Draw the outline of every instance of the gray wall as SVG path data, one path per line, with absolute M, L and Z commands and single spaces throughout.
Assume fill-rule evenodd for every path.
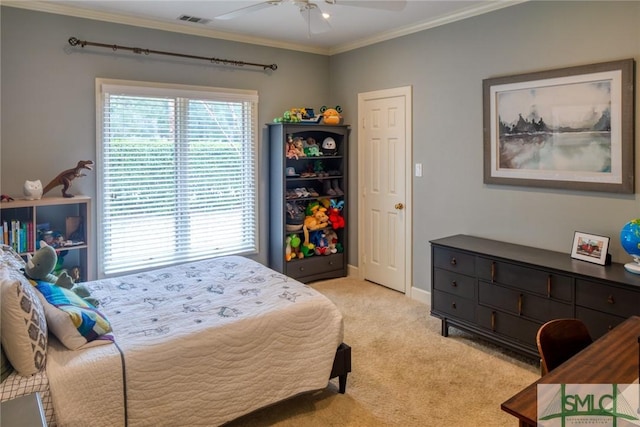
M 346 123 L 354 123 L 357 117 L 357 93 L 409 85 L 413 87 L 414 111 L 413 160 L 424 164 L 424 177 L 414 179 L 414 196 L 411 206 L 414 217 L 414 287 L 430 290 L 429 240 L 451 234 L 466 233 L 569 253 L 574 230 L 612 236 L 611 250 L 614 260 L 624 262 L 628 259 L 619 245 L 618 230 L 630 219 L 640 216 L 638 196 L 486 185 L 482 181 L 482 82 L 483 78 L 629 58 L 640 59 L 640 2 L 553 2 L 530 2 L 331 57 L 322 56 L 2 7 L 1 74 L 2 92 L 1 193 L 20 193 L 25 178 L 46 181 L 81 158 L 95 159 L 95 122 L 94 77 L 118 78 L 253 89 L 260 91 L 260 123 L 271 121 L 285 109 L 296 106 L 342 105 Z M 274 73 L 215 67 L 199 62 L 113 53 L 92 47 L 79 52 L 66 44 L 71 35 L 82 39 L 266 63 L 278 63 L 279 69 Z M 352 199 L 349 263 L 357 266 L 356 197 Z M 357 127 L 352 126 L 351 191 L 354 195 L 357 189 Z M 95 197 L 95 178 L 91 175 L 73 184 L 75 190 Z M 261 194 L 267 194 L 266 168 L 263 143 Z M 266 238 L 266 199 L 262 198 L 261 237 Z M 298 84 L 301 75 L 315 84 Z M 258 259 L 266 262 L 265 245 Z M 640 174 L 640 162 L 636 161 L 636 169 Z M 640 193 L 640 179 L 635 181 Z
M 630 260 L 619 244 L 619 231 L 627 221 L 640 216 L 640 205 L 637 195 L 566 191 L 483 184 L 482 80 L 486 78 L 630 58 L 640 61 L 640 2 L 530 2 L 331 57 L 332 94 L 345 111 L 347 121 L 354 122 L 357 117 L 357 93 L 409 85 L 413 86 L 413 159 L 424 166 L 423 178 L 414 178 L 413 213 L 414 287 L 430 290 L 429 240 L 453 234 L 464 233 L 569 253 L 574 231 L 578 230 L 612 237 L 611 252 L 614 260 L 625 262 Z M 352 232 L 350 243 L 350 263 L 357 262 L 357 242 Z M 357 188 L 355 173 L 351 178 L 352 190 Z M 635 161 L 636 175 L 640 173 L 640 162 Z M 352 140 L 357 142 L 357 127 L 352 133 Z M 640 180 L 636 178 L 636 193 L 640 192 Z M 357 147 L 353 147 L 352 160 L 357 156 Z M 640 133 L 636 132 L 635 147 Z M 636 114 L 636 129 L 640 123 Z M 640 87 L 636 76 L 636 88 Z
M 5 7 L 1 7 L 1 109 L 2 113 L 0 190 L 4 194 L 21 195 L 24 181 L 40 179 L 44 186 L 61 171 L 73 167 L 79 159 L 96 160 L 95 95 L 95 77 L 174 83 L 259 90 L 259 120 L 261 132 L 265 124 L 291 107 L 318 106 L 335 103 L 328 96 L 329 57 L 193 36 Z M 140 56 L 127 51 L 115 52 L 101 48 L 71 48 L 67 42 L 71 35 L 83 40 L 253 62 L 279 65 L 276 72 L 264 72 L 258 68 L 219 67 L 206 62 L 161 56 Z M 261 133 L 260 151 L 261 237 L 262 246 L 256 260 L 266 263 L 268 204 L 267 144 Z M 85 178 L 74 180 L 71 192 L 96 197 L 96 175 L 89 172 Z M 59 189 L 53 189 L 51 195 L 60 195 Z M 307 83 L 299 84 L 302 75 Z

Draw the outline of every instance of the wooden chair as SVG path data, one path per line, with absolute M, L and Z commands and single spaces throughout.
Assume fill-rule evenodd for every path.
M 536 340 L 538 349 L 541 359 L 541 376 L 546 374 L 585 348 L 593 342 L 585 324 L 580 319 L 555 319 L 544 324 L 538 329 Z

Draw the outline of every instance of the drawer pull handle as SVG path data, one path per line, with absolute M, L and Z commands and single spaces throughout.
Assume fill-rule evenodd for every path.
M 454 257 L 452 257 L 450 263 L 453 267 L 454 266 L 457 264 L 456 258 Z
M 608 325 L 608 329 L 610 332 L 613 328 L 613 326 L 612 325 Z
M 551 298 L 551 293 L 552 277 L 550 274 L 547 279 L 547 294 L 548 298 Z
M 607 299 L 607 301 L 609 304 L 613 304 L 615 303 L 614 299 L 612 295 L 609 295 Z
M 521 315 L 522 315 L 523 301 L 523 294 L 520 294 L 518 300 L 518 314 Z
M 452 309 L 456 309 L 457 307 L 456 308 L 456 304 L 454 301 L 451 305 Z
M 495 282 L 496 268 L 496 264 L 497 263 L 493 262 L 491 264 L 491 281 L 494 282 Z
M 452 287 L 457 287 L 457 283 L 455 280 L 451 282 Z
M 491 316 L 491 328 L 495 333 L 496 317 L 496 312 L 494 311 L 492 311 Z

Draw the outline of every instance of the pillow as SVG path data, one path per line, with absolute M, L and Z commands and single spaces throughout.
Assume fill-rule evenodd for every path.
M 36 281 L 36 288 L 40 293 L 49 329 L 68 349 L 75 350 L 91 342 L 97 341 L 93 344 L 107 344 L 112 342 L 112 336 L 105 336 L 112 330 L 109 322 L 106 317 L 93 306 L 70 290 L 42 281 Z
M 0 345 L 0 383 L 4 382 L 5 380 L 14 370 L 8 359 L 5 354 L 4 350 Z
M 4 266 L 8 268 L 16 271 L 20 271 L 26 264 L 24 260 L 12 247 L 8 245 L 2 244 L 0 247 L 0 265 Z
M 18 271 L 8 268 L 6 264 L 0 264 L 0 294 L 2 302 L 0 319 L 2 331 L 1 342 L 5 353 L 10 363 L 19 374 L 25 376 L 30 376 L 44 369 L 46 361 L 47 337 L 47 327 L 44 310 L 37 294 L 26 278 Z

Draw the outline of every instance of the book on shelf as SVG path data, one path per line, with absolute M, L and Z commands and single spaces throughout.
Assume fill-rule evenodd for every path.
M 33 240 L 34 233 L 32 221 L 7 220 L 2 222 L 2 243 L 11 246 L 16 252 L 20 253 L 33 252 L 34 248 L 33 246 L 34 238 Z

